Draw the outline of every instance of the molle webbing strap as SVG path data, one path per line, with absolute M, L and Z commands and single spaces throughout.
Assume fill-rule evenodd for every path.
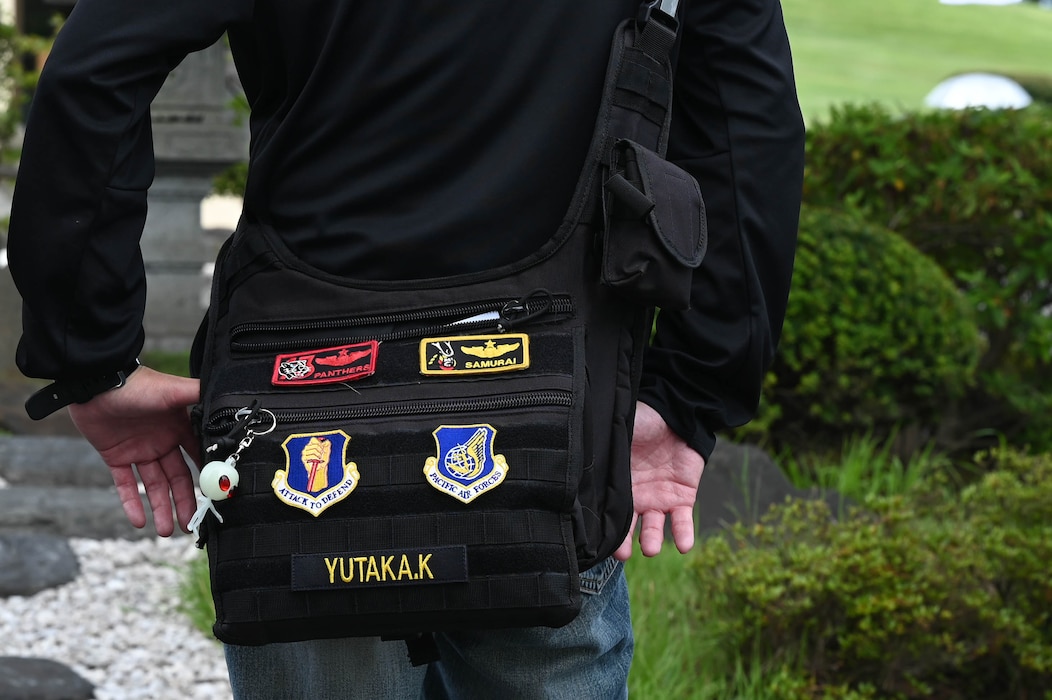
M 676 40 L 678 25 L 674 15 L 676 6 L 658 8 L 658 2 L 646 2 L 641 7 L 639 17 L 622 23 L 614 37 L 600 110 L 592 145 L 595 163 L 608 167 L 613 144 L 620 139 L 628 139 L 662 155 L 666 150 L 671 113 L 673 79 L 671 63 L 671 54 Z
M 652 62 L 641 52 L 629 50 L 613 97 L 615 106 L 639 113 L 659 127 L 663 122 L 667 105 L 671 94 L 670 85 L 655 73 Z
M 502 538 L 512 545 L 533 543 L 556 544 L 563 542 L 563 534 L 558 520 L 541 511 L 510 510 L 485 514 L 481 523 L 470 513 L 447 513 L 436 520 L 433 514 L 405 515 L 398 519 L 347 518 L 336 521 L 302 521 L 272 528 L 268 525 L 220 528 L 221 543 L 232 551 L 245 551 L 261 557 L 287 556 L 297 550 L 302 542 L 329 542 L 333 548 L 346 548 L 348 535 L 352 532 L 363 539 L 372 542 L 377 549 L 394 549 L 424 530 L 437 530 L 442 534 L 431 542 L 437 546 L 457 542 L 471 545 L 484 543 L 487 536 Z M 253 582 L 243 581 L 240 586 L 250 587 Z
M 552 450 L 535 449 L 523 454 L 524 458 L 517 466 L 512 482 L 520 479 L 534 482 L 541 481 L 559 484 L 564 478 L 560 471 L 565 469 L 564 459 L 558 451 Z M 403 454 L 377 457 L 370 466 L 371 472 L 382 474 L 383 483 L 388 486 L 405 486 L 419 483 L 420 466 L 426 459 L 427 455 Z M 273 494 L 272 486 L 273 474 L 254 471 L 244 475 L 238 487 L 240 495 L 259 494 L 269 499 Z
M 533 609 L 557 608 L 565 604 L 565 593 L 569 576 L 546 572 L 533 577 L 480 578 L 462 588 L 451 590 L 435 587 L 374 589 L 360 593 L 353 608 L 346 607 L 346 599 L 338 594 L 313 598 L 291 597 L 279 588 L 236 591 L 223 595 L 224 622 L 217 625 L 216 634 L 229 643 L 267 644 L 270 629 L 281 628 L 285 638 L 291 633 L 304 639 L 346 636 L 379 636 L 394 637 L 417 633 L 417 629 L 392 629 L 389 625 L 391 615 L 411 616 L 415 628 L 450 628 L 447 610 L 459 610 L 465 629 L 505 626 L 500 615 L 485 613 L 506 600 L 531 600 Z M 260 619 L 259 610 L 269 610 L 268 621 Z M 246 642 L 238 641 L 243 634 Z

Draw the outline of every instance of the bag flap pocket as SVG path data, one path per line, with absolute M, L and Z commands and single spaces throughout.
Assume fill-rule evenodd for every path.
M 688 308 L 692 274 L 702 261 L 707 245 L 707 229 L 704 204 L 698 183 L 690 174 L 654 152 L 628 140 L 619 140 L 614 147 L 611 175 L 603 185 L 605 224 L 602 276 L 603 282 L 637 300 L 668 308 Z
M 647 216 L 653 229 L 670 254 L 687 267 L 695 268 L 699 266 L 704 256 L 707 243 L 707 230 L 704 204 L 699 186 L 693 176 L 657 154 L 630 141 L 625 141 L 626 154 L 635 154 L 644 195 L 655 204 Z

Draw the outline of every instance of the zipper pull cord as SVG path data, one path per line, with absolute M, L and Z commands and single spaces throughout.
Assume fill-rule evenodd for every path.
M 500 312 L 500 318 L 497 323 L 498 332 L 506 332 L 516 327 L 548 312 L 554 306 L 554 298 L 551 292 L 546 289 L 539 288 L 526 295 L 523 299 L 510 301 L 506 303 Z M 530 311 L 530 301 L 539 298 L 543 303 L 534 310 Z
M 235 415 L 235 423 L 225 435 L 217 439 L 216 442 L 206 448 L 206 455 L 213 452 L 224 453 L 230 453 L 239 445 L 242 433 L 249 433 L 251 424 L 258 424 L 261 420 L 261 402 L 256 398 L 248 407 L 238 410 Z

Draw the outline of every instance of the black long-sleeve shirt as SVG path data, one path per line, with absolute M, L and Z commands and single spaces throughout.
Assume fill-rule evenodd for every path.
M 226 33 L 251 108 L 251 146 L 245 210 L 280 229 L 290 248 L 316 267 L 360 278 L 434 277 L 495 266 L 522 257 L 551 237 L 564 215 L 589 144 L 614 27 L 637 11 L 638 0 L 487 2 L 439 0 L 79 0 L 50 53 L 31 107 L 13 203 L 9 237 L 10 268 L 26 305 L 17 362 L 26 375 L 70 380 L 123 367 L 142 350 L 145 277 L 139 245 L 154 166 L 148 106 L 171 69 L 188 53 L 208 46 Z M 803 128 L 794 86 L 790 53 L 778 0 L 684 0 L 669 158 L 696 176 L 706 201 L 710 249 L 695 279 L 692 311 L 660 313 L 654 346 L 648 351 L 641 395 L 700 453 L 710 453 L 714 431 L 750 419 L 782 324 L 792 267 L 803 169 Z

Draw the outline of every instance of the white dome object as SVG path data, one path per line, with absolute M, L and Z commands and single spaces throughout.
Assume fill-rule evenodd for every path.
M 988 73 L 968 73 L 951 77 L 938 84 L 925 98 L 925 104 L 931 107 L 951 109 L 962 109 L 970 107 L 984 107 L 993 109 L 1024 108 L 1032 104 L 1032 98 L 1023 87 L 1009 77 Z

